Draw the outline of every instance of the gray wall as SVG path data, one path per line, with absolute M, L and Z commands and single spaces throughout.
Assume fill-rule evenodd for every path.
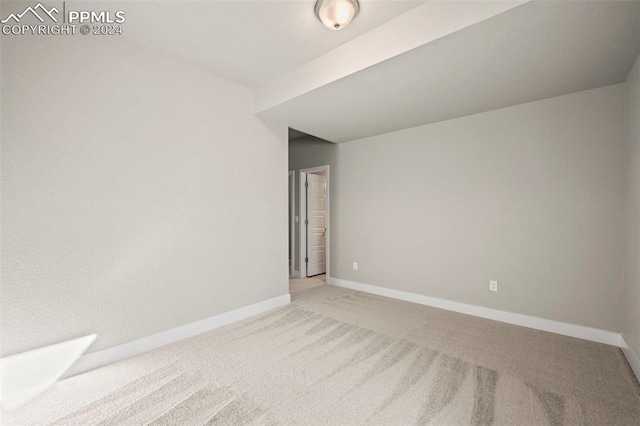
M 340 144 L 332 173 L 332 219 L 331 276 L 374 285 L 607 330 L 619 331 L 622 325 L 623 251 L 624 158 L 622 137 L 623 119 L 623 85 L 615 85 Z M 489 279 L 499 280 L 499 292 L 493 293 L 488 290 Z M 359 262 L 359 271 L 351 270 L 353 261 Z
M 625 91 L 625 124 L 627 148 L 626 156 L 628 161 L 627 189 L 628 194 L 626 233 L 627 239 L 627 258 L 626 279 L 623 335 L 628 343 L 634 350 L 636 354 L 640 354 L 640 59 L 638 59 L 627 81 Z
M 1 311 L 2 357 L 91 333 L 98 335 L 91 352 L 288 293 L 286 260 L 287 254 L 287 129 L 268 126 L 254 117 L 251 92 L 189 64 L 160 55 L 117 37 L 11 37 L 3 37 L 1 74 L 2 106 L 2 266 Z
M 330 165 L 330 184 L 334 178 L 334 167 L 336 164 L 336 159 L 337 145 L 312 136 L 308 136 L 289 141 L 289 171 L 295 171 L 296 179 L 296 198 L 295 215 L 299 217 L 300 195 L 300 181 L 299 170 L 312 167 L 326 165 Z M 300 228 L 298 222 L 295 227 L 296 255 L 294 265 L 296 271 L 300 270 L 299 262 L 301 257 L 299 256 Z M 331 211 L 330 216 L 336 208 L 330 203 Z M 332 220 L 331 224 L 332 230 L 329 232 L 333 232 L 334 224 Z M 335 185 L 331 185 L 330 193 Z

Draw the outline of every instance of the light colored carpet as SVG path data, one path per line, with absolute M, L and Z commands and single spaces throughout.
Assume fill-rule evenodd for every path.
M 325 284 L 325 274 L 308 278 L 296 279 L 289 279 L 289 291 L 292 297 L 292 301 L 296 299 L 298 294 L 300 293 Z
M 406 424 L 543 425 L 550 424 L 639 425 L 640 415 L 640 388 L 618 348 L 537 331 L 325 285 L 296 292 L 295 302 L 285 307 L 58 383 L 25 407 L 4 412 L 3 424 L 94 424 L 107 425 L 138 424 L 171 425 L 238 424 Z

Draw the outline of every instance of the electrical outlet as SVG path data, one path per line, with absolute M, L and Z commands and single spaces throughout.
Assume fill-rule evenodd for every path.
M 358 270 L 358 264 L 357 262 L 353 262 L 353 270 Z
M 493 280 L 490 281 L 490 285 L 489 287 L 490 291 L 497 292 L 498 290 L 498 282 Z

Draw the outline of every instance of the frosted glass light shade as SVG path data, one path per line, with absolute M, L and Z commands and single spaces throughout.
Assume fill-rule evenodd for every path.
M 358 14 L 359 8 L 359 4 L 357 0 L 317 0 L 315 7 L 315 13 L 323 24 L 328 28 L 332 30 L 339 30 L 347 26 L 354 18 Z

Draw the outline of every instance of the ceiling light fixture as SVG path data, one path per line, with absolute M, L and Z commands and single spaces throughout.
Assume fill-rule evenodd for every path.
M 315 13 L 322 23 L 328 28 L 332 30 L 339 30 L 347 26 L 357 15 L 359 11 L 359 5 L 358 0 L 317 0 L 315 7 Z

